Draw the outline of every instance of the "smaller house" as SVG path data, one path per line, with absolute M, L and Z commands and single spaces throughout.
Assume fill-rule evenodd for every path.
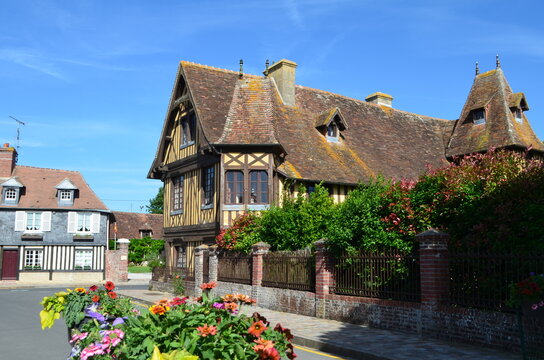
M 0 280 L 18 280 L 22 282 L 42 283 L 51 281 L 58 282 L 97 282 L 105 279 L 105 267 L 110 211 L 91 189 L 79 172 L 17 165 L 17 151 L 6 143 L 0 150 Z
M 164 235 L 163 232 L 163 215 L 161 214 L 138 213 L 128 212 L 120 212 L 114 211 L 112 213 L 110 227 L 110 238 L 124 238 L 129 239 L 149 237 L 157 239 L 162 239 Z

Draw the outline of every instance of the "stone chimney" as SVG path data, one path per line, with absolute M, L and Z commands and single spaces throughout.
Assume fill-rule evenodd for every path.
M 392 103 L 393 97 L 387 94 L 379 92 L 377 92 L 370 95 L 365 98 L 366 101 L 372 103 L 385 106 L 392 107 Z
M 268 72 L 268 76 L 272 77 L 276 84 L 284 104 L 290 106 L 295 106 L 295 75 L 297 64 L 294 62 L 284 59 L 283 59 L 273 64 L 265 71 L 265 76 Z
M 0 177 L 5 177 L 3 178 L 11 177 L 17 158 L 17 153 L 15 148 L 9 146 L 9 143 L 5 143 L 0 149 Z

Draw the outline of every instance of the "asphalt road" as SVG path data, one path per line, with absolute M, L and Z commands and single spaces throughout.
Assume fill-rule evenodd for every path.
M 0 289 L 0 359 L 21 360 L 41 359 L 48 360 L 59 360 L 66 359 L 70 351 L 70 347 L 67 341 L 67 331 L 63 320 L 58 320 L 51 329 L 41 330 L 39 315 L 41 308 L 40 301 L 45 296 L 49 296 L 55 292 L 65 290 L 65 288 L 32 288 L 20 289 Z M 298 356 L 296 360 L 329 360 L 342 358 L 307 348 L 296 347 L 295 351 Z

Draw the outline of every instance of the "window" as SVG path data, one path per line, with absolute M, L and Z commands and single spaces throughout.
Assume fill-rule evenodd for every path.
M 150 239 L 152 236 L 152 230 L 140 230 L 140 234 L 141 238 L 149 237 Z
M 335 137 L 335 139 L 338 135 L 338 129 L 335 123 L 333 121 L 332 123 L 328 125 L 327 130 L 327 136 L 330 137 Z
M 209 208 L 213 207 L 214 187 L 214 168 L 212 165 L 211 167 L 205 168 L 203 174 L 203 208 Z
M 27 270 L 41 270 L 42 266 L 42 261 L 43 251 L 41 250 L 25 250 L 25 258 L 24 269 Z
M 71 190 L 59 190 L 59 201 L 62 202 L 72 202 L 73 196 L 72 197 L 73 191 Z
M 91 270 L 92 268 L 92 263 L 93 251 L 89 249 L 76 249 L 75 252 L 75 260 L 74 267 L 75 265 L 75 270 Z
M 77 222 L 76 231 L 79 232 L 91 232 L 91 213 L 78 213 L 77 216 Z
M 483 109 L 473 110 L 473 123 L 476 125 L 485 124 L 486 121 L 485 116 L 485 112 Z
M 3 201 L 6 204 L 17 204 L 18 202 L 19 189 L 17 188 L 4 188 L 4 192 Z
M 514 112 L 515 118 L 517 122 L 521 123 L 523 122 L 523 118 L 522 114 L 523 112 L 520 108 L 516 108 Z
M 26 226 L 25 230 L 28 231 L 40 231 L 41 229 L 41 221 L 42 213 L 38 212 L 30 212 L 26 213 Z
M 172 209 L 176 214 L 183 213 L 184 191 L 184 176 L 180 176 L 172 178 Z
M 268 175 L 266 171 L 262 170 L 254 170 L 250 172 L 250 204 L 268 204 Z
M 225 200 L 225 204 L 244 204 L 244 175 L 242 171 L 238 170 L 232 171 L 226 171 L 226 190 L 225 192 L 226 196 Z
M 181 136 L 181 147 L 185 147 L 194 144 L 195 136 L 195 117 L 194 112 L 181 120 L 182 133 Z

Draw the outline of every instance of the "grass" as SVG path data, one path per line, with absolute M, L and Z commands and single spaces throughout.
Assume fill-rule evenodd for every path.
M 128 272 L 131 273 L 147 273 L 151 272 L 151 267 L 147 266 L 143 266 L 129 265 L 128 268 Z

